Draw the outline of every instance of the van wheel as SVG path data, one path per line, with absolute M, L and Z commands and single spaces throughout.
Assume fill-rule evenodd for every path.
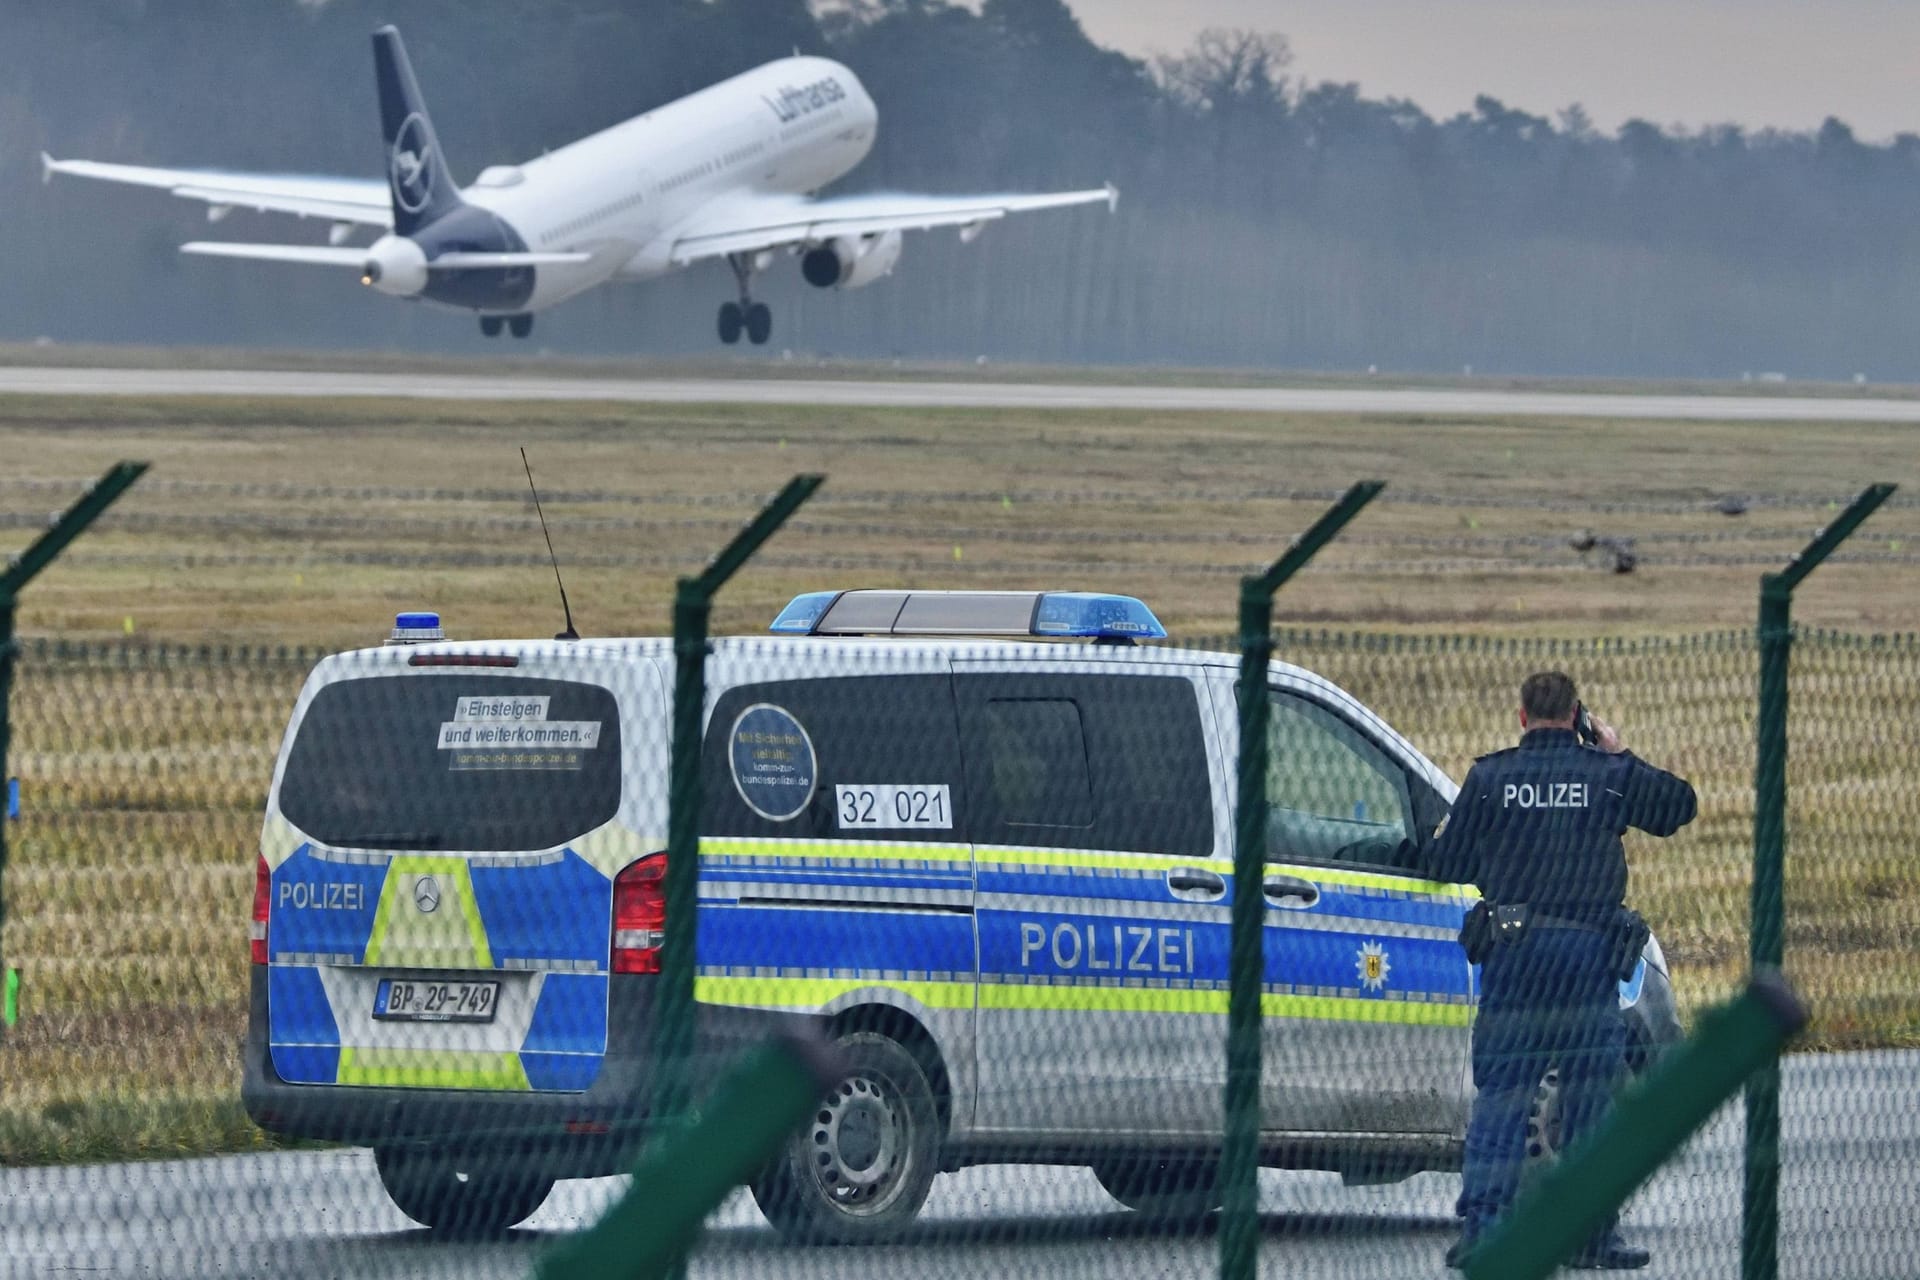
M 1526 1125 L 1526 1143 L 1525 1160 L 1528 1168 L 1550 1166 L 1558 1159 L 1562 1145 L 1561 1120 L 1561 1094 L 1557 1069 L 1550 1069 L 1539 1083 L 1530 1102 Z
M 760 1210 L 784 1236 L 797 1241 L 837 1244 L 874 1244 L 895 1238 L 910 1226 L 927 1198 L 937 1167 L 939 1137 L 937 1108 L 925 1071 L 909 1051 L 885 1035 L 858 1031 L 840 1038 L 838 1047 L 848 1065 L 846 1073 L 751 1188 Z
M 1113 1198 L 1138 1213 L 1171 1222 L 1198 1220 L 1221 1206 L 1218 1160 L 1206 1158 L 1168 1159 L 1144 1155 L 1135 1157 L 1118 1157 L 1092 1167 L 1096 1178 Z
M 545 1200 L 555 1182 L 551 1177 L 501 1168 L 474 1170 L 448 1155 L 429 1150 L 383 1147 L 374 1149 L 375 1164 L 384 1188 L 395 1205 L 408 1217 L 442 1235 L 471 1237 L 495 1235 L 529 1218 Z

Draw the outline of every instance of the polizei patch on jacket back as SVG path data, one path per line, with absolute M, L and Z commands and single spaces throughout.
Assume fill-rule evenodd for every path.
M 1532 809 L 1584 809 L 1590 806 L 1590 788 L 1588 782 L 1508 783 L 1502 787 L 1502 808 L 1516 807 Z

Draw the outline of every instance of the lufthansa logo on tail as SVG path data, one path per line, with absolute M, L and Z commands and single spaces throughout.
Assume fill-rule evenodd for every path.
M 425 208 L 432 190 L 434 157 L 432 143 L 424 117 L 417 112 L 408 116 L 394 138 L 390 153 L 390 179 L 395 198 L 402 209 L 409 213 L 418 213 Z

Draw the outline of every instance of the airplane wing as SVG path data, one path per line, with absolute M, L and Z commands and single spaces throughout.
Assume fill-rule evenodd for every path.
M 197 255 L 317 265 L 363 268 L 370 258 L 368 248 L 197 241 L 181 245 L 180 252 Z M 592 255 L 585 253 L 542 252 L 448 252 L 426 263 L 428 270 L 473 270 L 580 264 L 591 261 Z
M 43 181 L 57 174 L 163 189 L 178 197 L 205 202 L 215 220 L 234 207 L 388 228 L 392 222 L 391 201 L 385 181 L 315 176 L 247 174 L 207 170 L 177 170 L 76 160 L 58 160 L 42 152 Z
M 803 196 L 765 195 L 730 201 L 690 220 L 675 239 L 669 258 L 677 266 L 702 259 L 800 245 L 819 244 L 837 237 L 873 235 L 884 232 L 959 227 L 968 240 L 988 223 L 1015 213 L 1098 203 L 1116 206 L 1118 191 L 1110 185 L 1100 189 L 1037 195 L 935 196 L 876 194 L 811 199 Z

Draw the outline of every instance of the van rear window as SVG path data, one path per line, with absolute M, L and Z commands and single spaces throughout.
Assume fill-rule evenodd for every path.
M 511 677 L 436 674 L 353 679 L 328 685 L 315 696 L 298 728 L 281 782 L 279 807 L 286 820 L 321 843 L 343 847 L 468 851 L 519 851 L 555 847 L 611 821 L 620 802 L 621 750 L 617 704 L 607 689 L 577 682 Z

